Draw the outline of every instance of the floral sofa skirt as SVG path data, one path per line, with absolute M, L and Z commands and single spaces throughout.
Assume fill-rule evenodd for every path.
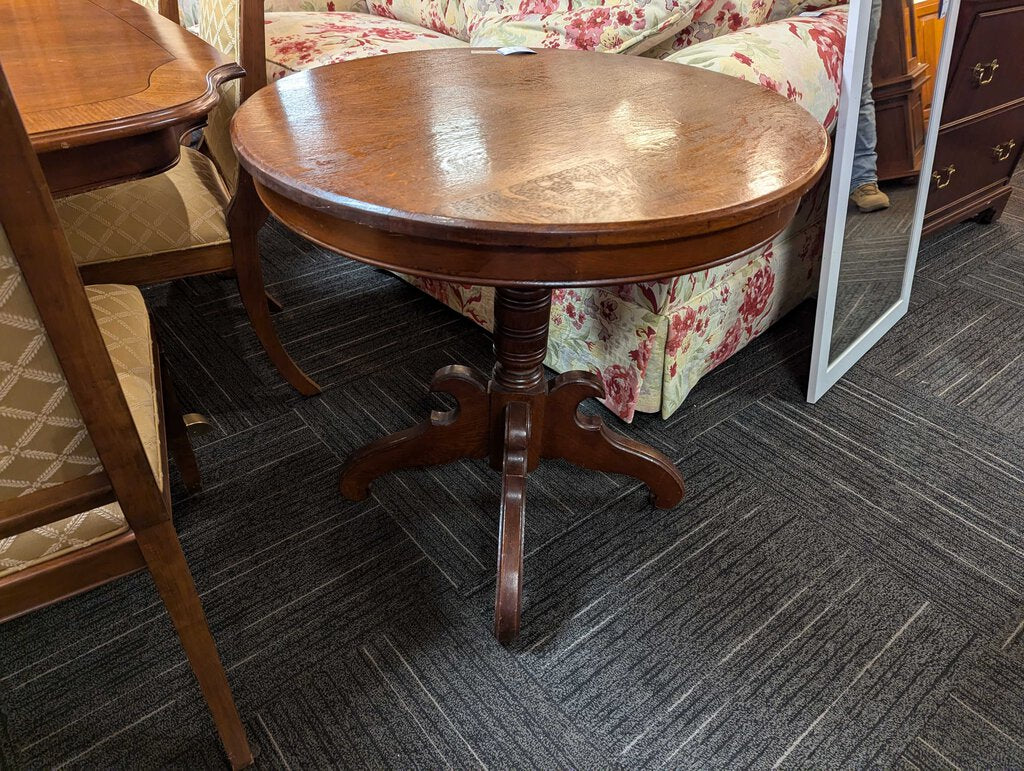
M 558 372 L 580 369 L 596 372 L 602 379 L 607 394 L 603 404 L 625 421 L 631 421 L 635 412 L 660 412 L 666 419 L 678 408 L 701 377 L 733 355 L 815 291 L 822 246 L 828 185 L 823 180 L 806 196 L 793 223 L 775 239 L 721 266 L 693 274 L 659 281 L 602 288 L 554 290 L 546 365 Z M 493 327 L 493 288 L 404 276 L 400 277 L 486 328 Z
M 600 374 L 607 391 L 606 406 L 624 420 L 631 421 L 636 411 L 672 415 L 701 377 L 733 355 L 815 291 L 823 239 L 828 180 L 823 180 L 803 201 L 793 222 L 775 239 L 710 270 L 666 280 L 608 288 L 560 290 L 554 293 L 547 365 L 557 371 L 584 369 Z M 845 7 L 837 7 L 815 16 L 797 16 L 735 30 L 727 23 L 700 29 L 711 37 L 676 50 L 679 40 L 648 53 L 676 63 L 710 69 L 761 84 L 802 105 L 831 130 L 837 112 L 847 15 Z M 268 76 L 271 80 L 327 63 L 410 50 L 469 46 L 456 29 L 463 20 L 421 20 L 423 26 L 388 16 L 399 0 L 369 0 L 371 14 L 349 11 L 267 13 L 266 22 Z M 491 328 L 493 291 L 489 288 L 402 277 L 484 327 Z M 309 0 L 279 0 L 303 7 Z

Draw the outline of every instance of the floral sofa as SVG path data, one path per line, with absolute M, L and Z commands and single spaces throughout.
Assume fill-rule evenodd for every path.
M 768 87 L 799 103 L 831 130 L 836 117 L 848 9 L 834 0 L 818 0 L 816 11 L 797 0 L 348 0 L 266 0 L 265 24 L 268 78 L 272 80 L 327 63 L 412 50 L 517 44 L 538 47 L 565 47 L 662 58 L 670 62 L 715 70 Z M 815 291 L 823 238 L 827 192 L 825 179 L 804 200 L 793 222 L 774 240 L 714 269 L 666 280 L 607 288 L 561 290 L 554 292 L 547 365 L 556 370 L 585 369 L 598 373 L 606 386 L 606 407 L 630 422 L 637 411 L 672 415 L 701 377 L 734 354 Z M 238 0 L 183 0 L 184 24 L 198 24 L 199 34 L 228 53 L 235 54 L 237 25 L 224 22 L 232 12 L 237 17 Z M 403 278 L 486 328 L 492 325 L 492 289 L 403 276 Z

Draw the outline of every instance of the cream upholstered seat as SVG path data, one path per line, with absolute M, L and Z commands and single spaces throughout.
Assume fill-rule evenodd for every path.
M 102 470 L 101 465 L 4 233 L 0 228 L 0 500 L 26 494 Z M 87 288 L 88 298 L 158 483 L 161 484 L 156 374 L 149 317 L 141 293 L 134 286 L 98 285 Z M 126 532 L 129 526 L 116 502 L 0 540 L 0 577 Z
M 182 148 L 180 162 L 165 173 L 54 200 L 55 207 L 76 262 L 81 264 L 111 261 L 229 243 L 226 213 L 231 196 L 215 166 L 207 156 L 190 148 Z

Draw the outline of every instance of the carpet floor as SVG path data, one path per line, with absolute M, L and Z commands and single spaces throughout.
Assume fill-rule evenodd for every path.
M 925 242 L 909 316 L 816 406 L 804 403 L 814 306 L 804 305 L 704 380 L 671 420 L 641 415 L 627 431 L 677 459 L 690 488 L 680 509 L 656 511 L 638 484 L 551 461 L 530 477 L 523 635 L 510 651 L 490 638 L 499 479 L 482 461 L 400 473 L 381 479 L 366 503 L 344 502 L 335 484 L 341 459 L 357 445 L 422 418 L 434 403 L 424 387 L 434 369 L 453 361 L 488 368 L 489 338 L 474 325 L 387 274 L 325 253 L 270 224 L 262 241 L 271 291 L 287 306 L 276 322 L 291 352 L 326 389 L 318 398 L 301 399 L 276 377 L 248 328 L 231 280 L 193 279 L 146 290 L 184 404 L 211 417 L 213 430 L 195 438 L 206 489 L 190 496 L 174 476 L 176 522 L 261 768 L 378 767 L 411 768 L 1024 767 L 1024 191 L 1018 190 L 999 223 L 961 225 Z M 224 767 L 212 724 L 151 580 L 143 573 L 0 626 L 0 767 Z

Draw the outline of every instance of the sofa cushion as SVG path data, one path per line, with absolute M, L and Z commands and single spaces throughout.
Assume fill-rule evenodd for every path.
M 381 17 L 389 18 L 418 25 L 424 28 L 466 41 L 469 40 L 465 7 L 462 0 L 366 0 L 368 12 Z
M 667 57 L 666 61 L 705 68 L 760 84 L 781 94 L 804 107 L 831 131 L 837 116 L 848 17 L 847 8 L 842 6 L 815 17 L 795 17 L 742 30 L 723 37 L 688 47 Z
M 664 58 L 674 52 L 695 44 L 716 38 L 722 35 L 758 25 L 765 22 L 773 0 L 701 0 L 694 13 L 692 22 L 668 39 L 663 41 L 645 53 L 646 56 Z
M 264 0 L 264 12 L 281 12 L 300 11 L 305 12 L 328 11 L 347 11 L 366 12 L 366 0 Z M 188 28 L 198 27 L 199 21 L 199 0 L 179 0 L 180 23 Z M 156 2 L 153 0 L 150 6 L 156 9 Z
M 264 0 L 264 9 L 266 13 L 279 12 L 316 12 L 333 11 L 367 12 L 367 5 L 366 0 Z
M 822 10 L 842 5 L 848 5 L 849 0 L 769 0 L 771 7 L 768 12 L 767 21 L 776 21 L 798 15 L 805 12 Z
M 571 0 L 477 0 L 475 7 L 470 0 L 467 9 L 470 42 L 475 47 L 518 45 L 540 48 L 561 48 L 635 54 L 642 53 L 689 24 L 699 0 L 653 0 L 646 4 L 635 2 L 606 2 L 598 0 L 576 3 Z
M 346 12 L 300 13 L 299 12 L 266 14 L 266 29 L 268 79 L 272 80 L 296 72 L 335 62 L 397 52 L 440 48 L 468 47 L 464 41 L 405 22 L 371 15 Z

